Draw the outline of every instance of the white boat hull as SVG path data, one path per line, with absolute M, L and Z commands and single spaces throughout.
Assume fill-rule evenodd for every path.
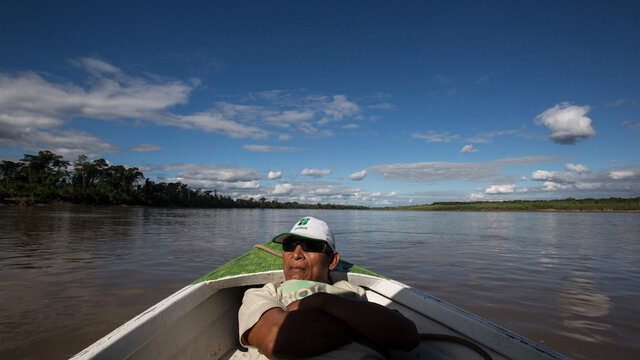
M 242 359 L 244 354 L 238 343 L 237 312 L 246 288 L 284 280 L 281 270 L 261 273 L 235 276 L 190 285 L 178 291 L 121 326 L 72 358 L 76 360 L 86 359 Z M 494 359 L 568 359 L 563 356 L 486 320 L 401 283 L 395 281 L 367 275 L 351 273 L 332 273 L 332 277 L 347 278 L 350 282 L 366 288 L 368 300 L 399 311 L 415 322 L 419 332 L 445 334 L 468 339 L 480 346 Z M 439 341 L 423 341 L 419 347 L 412 352 L 392 351 L 392 359 L 469 359 L 482 358 L 468 347 L 452 343 Z

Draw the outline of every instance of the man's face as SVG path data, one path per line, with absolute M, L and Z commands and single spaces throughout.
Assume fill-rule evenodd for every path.
M 303 251 L 301 246 L 298 244 L 293 251 L 285 251 L 283 255 L 283 267 L 284 275 L 286 280 L 308 280 L 329 283 L 328 272 L 334 269 L 338 262 L 340 254 L 336 253 L 331 254 L 323 252 L 307 252 Z

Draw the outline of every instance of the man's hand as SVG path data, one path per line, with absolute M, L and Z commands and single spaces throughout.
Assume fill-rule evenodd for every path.
M 279 308 L 274 308 L 265 312 L 260 319 L 246 334 L 248 343 L 256 347 L 265 355 L 270 358 L 290 358 L 307 357 L 321 354 L 351 342 L 354 336 L 353 330 L 347 325 L 335 318 L 323 312 L 313 309 L 299 309 L 299 300 L 291 307 L 296 311 L 290 310 L 286 312 Z
M 302 300 L 305 300 L 303 299 L 299 299 L 301 300 L 297 300 L 291 303 L 287 306 L 287 310 L 290 311 L 294 311 L 299 309 L 300 304 Z
M 316 309 L 321 310 L 322 304 L 326 302 L 326 297 L 338 296 L 327 293 L 319 292 L 314 294 L 295 301 L 291 303 L 287 306 L 287 311 L 294 311 L 300 309 Z
M 320 311 L 344 323 L 368 340 L 382 346 L 409 351 L 416 347 L 420 341 L 415 324 L 400 313 L 374 303 L 349 299 L 328 293 L 317 293 L 292 303 L 287 307 L 289 311 L 300 310 L 313 310 Z

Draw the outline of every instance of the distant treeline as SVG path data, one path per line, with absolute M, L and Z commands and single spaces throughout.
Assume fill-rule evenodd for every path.
M 81 155 L 73 164 L 73 170 L 67 170 L 71 165 L 70 161 L 63 160 L 63 156 L 47 151 L 40 151 L 37 155 L 26 154 L 19 162 L 5 161 L 0 162 L 0 202 L 8 203 L 31 204 L 64 202 L 78 204 L 113 205 L 137 205 L 171 207 L 236 208 L 280 208 L 329 209 L 366 209 L 366 207 L 325 204 L 302 204 L 295 202 L 280 203 L 276 198 L 269 201 L 265 198 L 255 199 L 235 199 L 219 194 L 214 190 L 189 189 L 187 185 L 179 182 L 173 183 L 155 182 L 145 177 L 138 168 L 119 165 L 110 165 L 103 159 L 89 161 L 86 155 Z
M 402 207 L 386 208 L 390 210 L 412 210 L 435 211 L 640 211 L 640 197 L 635 198 L 610 198 L 596 199 L 590 198 L 578 199 L 569 198 L 560 200 L 525 200 L 503 201 L 498 202 L 492 201 L 468 202 L 437 202 L 427 205 L 406 206 Z

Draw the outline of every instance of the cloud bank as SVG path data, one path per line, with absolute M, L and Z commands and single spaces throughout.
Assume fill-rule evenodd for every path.
M 536 170 L 531 173 L 531 181 L 541 185 L 527 186 L 521 186 L 516 184 L 500 185 L 492 185 L 484 189 L 477 189 L 481 192 L 468 195 L 467 200 L 473 201 L 490 199 L 495 200 L 505 199 L 504 196 L 513 195 L 520 199 L 525 192 L 530 198 L 565 198 L 569 197 L 580 198 L 619 197 L 635 197 L 640 196 L 640 166 L 632 166 L 608 169 L 602 170 L 594 174 L 588 169 L 582 165 L 566 164 L 565 168 L 568 172 L 541 170 Z M 524 181 L 529 181 L 525 177 Z
M 70 64 L 81 71 L 85 78 L 83 82 L 79 83 L 30 71 L 19 73 L 0 73 L 0 146 L 35 151 L 45 148 L 69 157 L 80 154 L 96 156 L 100 153 L 113 153 L 121 150 L 101 137 L 86 132 L 66 129 L 76 118 L 91 121 L 119 121 L 127 124 L 161 126 L 169 126 L 214 133 L 236 139 L 268 139 L 289 140 L 296 136 L 334 136 L 334 130 L 341 130 L 342 126 L 330 127 L 332 123 L 349 121 L 347 128 L 355 128 L 365 112 L 389 108 L 386 103 L 361 105 L 342 94 L 322 95 L 309 93 L 303 90 L 293 91 L 276 90 L 252 93 L 232 101 L 219 101 L 207 109 L 179 114 L 175 109 L 181 105 L 186 105 L 192 93 L 200 87 L 201 80 L 195 78 L 185 81 L 150 74 L 132 75 L 120 68 L 98 58 L 70 59 Z M 260 145 L 248 145 L 244 148 L 250 151 L 268 152 L 299 151 L 295 148 Z M 128 149 L 135 151 L 151 151 L 149 147 L 132 146 Z M 364 99 L 371 102 L 376 99 Z
M 301 151 L 302 149 L 294 147 L 271 146 L 265 145 L 243 145 L 243 149 L 254 152 L 263 152 L 267 153 L 280 152 L 294 152 Z
M 436 162 L 405 163 L 386 165 L 380 165 L 371 167 L 366 169 L 367 171 L 379 173 L 382 178 L 389 180 L 395 180 L 420 183 L 435 183 L 458 180 L 470 182 L 484 182 L 488 181 L 499 182 L 508 182 L 518 178 L 518 175 L 511 175 L 501 172 L 502 169 L 513 166 L 529 165 L 552 162 L 557 162 L 558 158 L 554 157 L 536 156 L 529 156 L 531 157 L 509 158 L 487 162 L 465 163 Z

